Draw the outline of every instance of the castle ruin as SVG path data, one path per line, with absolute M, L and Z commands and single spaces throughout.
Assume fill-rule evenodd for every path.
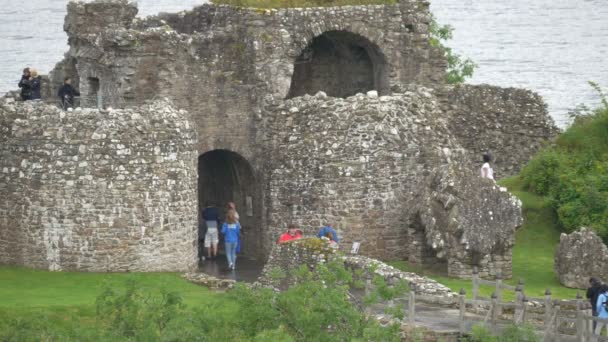
M 478 175 L 480 153 L 494 152 L 498 176 L 513 175 L 557 131 L 540 97 L 526 90 L 470 85 L 449 86 L 445 84 L 446 61 L 440 50 L 429 43 L 429 2 L 405 0 L 393 5 L 264 10 L 207 4 L 185 12 L 139 19 L 136 6 L 124 0 L 98 0 L 88 3 L 70 1 L 65 23 L 70 49 L 51 74 L 48 94 L 53 94 L 65 75 L 71 76 L 83 95 L 83 107 L 100 107 L 66 112 L 45 104 L 0 102 L 0 263 L 59 270 L 116 271 L 183 271 L 196 265 L 198 211 L 208 202 L 236 201 L 244 228 L 243 253 L 264 260 L 287 223 L 296 223 L 309 235 L 328 222 L 335 223 L 345 246 L 360 240 L 362 254 L 381 259 L 407 259 L 414 263 L 435 265 L 453 276 L 468 277 L 475 265 L 483 275 L 511 275 L 511 254 L 515 230 L 522 222 L 520 203 L 511 195 Z

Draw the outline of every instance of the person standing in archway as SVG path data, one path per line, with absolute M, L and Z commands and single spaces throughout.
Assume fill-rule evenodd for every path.
M 236 211 L 232 210 L 229 210 L 226 217 L 226 222 L 223 223 L 221 231 L 224 236 L 225 248 L 228 264 L 230 269 L 234 270 L 236 265 L 236 250 L 238 242 L 240 238 L 240 224 L 236 218 Z
M 207 230 L 204 239 L 204 247 L 207 248 L 207 255 L 208 259 L 214 259 L 217 257 L 219 238 L 218 232 L 219 216 L 219 210 L 212 203 L 208 203 L 207 207 L 203 208 L 203 219 L 205 222 Z
M 240 221 L 240 217 L 237 211 L 236 210 L 236 206 L 234 202 L 230 201 L 231 202 L 227 202 L 226 207 L 226 216 L 227 218 L 227 213 L 232 210 L 233 211 L 234 211 L 236 221 Z

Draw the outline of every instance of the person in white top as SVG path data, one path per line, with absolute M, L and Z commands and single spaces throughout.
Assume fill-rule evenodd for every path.
M 484 163 L 481 168 L 481 177 L 483 178 L 487 178 L 493 180 L 494 180 L 494 173 L 492 168 L 490 165 L 491 160 L 491 156 L 488 154 L 484 154 L 483 157 L 483 161 Z

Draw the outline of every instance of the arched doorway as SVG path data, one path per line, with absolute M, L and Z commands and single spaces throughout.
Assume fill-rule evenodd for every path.
M 288 98 L 299 96 L 307 94 L 312 95 L 319 91 L 323 91 L 330 96 L 339 97 L 347 97 L 360 92 L 364 93 L 370 90 L 376 90 L 381 94 L 387 94 L 389 90 L 387 63 L 385 57 L 377 46 L 364 37 L 347 31 L 328 31 L 314 38 L 296 60 L 290 88 Z
M 225 204 L 230 201 L 235 203 L 239 214 L 242 228 L 242 253 L 251 258 L 259 259 L 265 257 L 261 229 L 261 192 L 257 184 L 253 170 L 248 161 L 238 154 L 228 150 L 213 150 L 199 156 L 198 165 L 199 176 L 198 181 L 199 213 L 206 205 L 214 205 L 220 208 L 223 217 Z

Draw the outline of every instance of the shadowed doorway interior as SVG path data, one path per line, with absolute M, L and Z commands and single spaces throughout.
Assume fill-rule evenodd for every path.
M 199 177 L 198 182 L 199 214 L 206 205 L 214 205 L 218 207 L 223 218 L 225 204 L 230 201 L 235 202 L 240 218 L 240 223 L 242 227 L 242 254 L 248 257 L 258 259 L 263 258 L 266 254 L 262 248 L 261 219 L 261 197 L 252 168 L 248 161 L 238 154 L 228 150 L 214 150 L 203 154 L 199 157 L 198 164 Z M 224 244 L 220 240 L 220 245 Z

